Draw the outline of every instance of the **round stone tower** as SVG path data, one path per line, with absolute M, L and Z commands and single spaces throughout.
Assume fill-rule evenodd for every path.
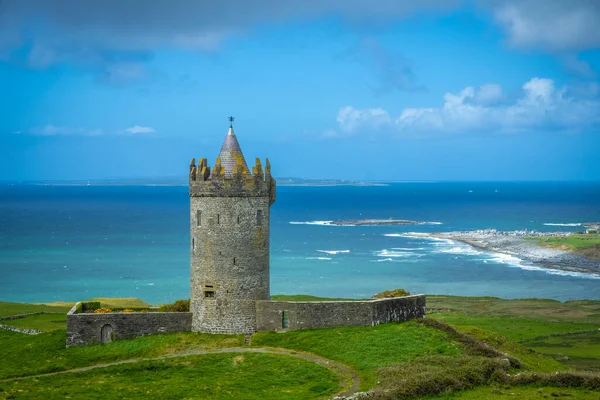
M 270 224 L 270 206 L 275 202 L 276 182 L 271 176 L 269 160 L 267 158 L 264 172 L 259 158 L 250 172 L 231 124 L 225 140 L 213 169 L 207 165 L 206 159 L 201 158 L 197 164 L 192 158 L 189 178 L 191 246 L 191 294 L 192 330 L 198 332 L 235 334 L 252 333 L 256 330 L 256 300 L 270 300 L 270 246 L 269 242 Z

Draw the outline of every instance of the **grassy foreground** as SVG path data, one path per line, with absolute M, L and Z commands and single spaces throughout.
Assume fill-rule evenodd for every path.
M 600 399 L 600 373 L 577 371 L 600 371 L 600 301 L 576 301 L 564 303 L 540 299 L 509 300 L 443 296 L 428 296 L 428 317 L 423 320 L 369 327 L 353 327 L 256 334 L 252 339 L 251 347 L 276 347 L 308 352 L 346 364 L 358 372 L 362 379 L 361 390 L 373 390 L 373 399 L 418 398 L 462 399 L 549 398 Z M 338 390 L 338 378 L 327 369 L 312 363 L 282 355 L 227 353 L 143 362 L 56 376 L 0 382 L 0 398 L 173 398 L 259 398 L 306 399 L 328 398 Z M 151 336 L 99 345 L 65 349 L 65 328 L 62 314 L 42 314 L 5 322 L 26 328 L 41 329 L 49 332 L 33 336 L 0 330 L 0 379 L 28 376 L 123 360 L 154 357 L 196 350 L 243 346 L 243 336 L 180 333 Z M 29 305 L 14 303 L 0 303 L 0 313 L 4 316 L 35 312 L 66 312 L 68 305 Z M 318 300 L 309 296 L 273 296 L 280 300 Z M 143 304 L 103 299 L 103 304 Z
M 225 398 L 254 400 L 271 399 L 314 399 L 333 394 L 337 391 L 336 376 L 325 368 L 307 361 L 287 356 L 266 354 L 231 353 L 195 356 L 166 360 L 141 362 L 82 372 L 8 382 L 0 382 L 0 397 L 26 399 L 40 398 L 51 399 L 117 398 L 136 399 L 221 399 Z

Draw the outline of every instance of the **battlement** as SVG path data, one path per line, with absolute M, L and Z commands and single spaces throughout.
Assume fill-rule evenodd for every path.
M 276 185 L 276 181 L 271 175 L 271 166 L 267 157 L 264 171 L 260 159 L 256 157 L 256 161 L 251 171 L 247 168 L 243 160 L 242 156 L 237 156 L 237 165 L 232 166 L 232 173 L 227 177 L 224 166 L 221 165 L 221 159 L 217 158 L 215 164 L 212 168 L 208 166 L 207 158 L 200 158 L 197 166 L 195 158 L 191 159 L 189 175 L 189 195 L 193 197 L 270 197 L 270 204 L 275 203 Z

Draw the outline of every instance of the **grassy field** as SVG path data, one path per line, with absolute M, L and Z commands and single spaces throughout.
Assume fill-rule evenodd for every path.
M 66 314 L 70 309 L 73 305 L 52 306 L 40 304 L 12 303 L 6 302 L 0 302 L 0 318 L 16 315 L 33 313 L 40 312 L 45 312 Z
M 338 390 L 337 376 L 325 368 L 314 363 L 283 355 L 238 353 L 229 353 L 187 357 L 168 360 L 152 361 L 109 367 L 104 369 L 8 382 L 0 382 L 0 398 L 23 399 L 43 398 L 48 399 L 83 398 L 172 399 L 245 399 L 250 400 L 275 399 L 315 399 L 334 394 Z
M 166 334 L 142 337 L 132 340 L 117 341 L 106 345 L 92 345 L 80 347 L 65 348 L 66 334 L 65 330 L 49 332 L 37 335 L 26 335 L 0 329 L 0 338 L 2 361 L 0 365 L 0 379 L 59 371 L 91 365 L 135 358 L 146 358 L 192 350 L 209 349 L 224 347 L 235 347 L 243 345 L 243 335 L 221 335 L 199 334 L 188 332 Z
M 554 399 L 563 400 L 596 400 L 600 399 L 600 395 L 598 391 L 589 389 L 548 387 L 526 386 L 507 386 L 505 387 L 492 385 L 459 392 L 448 393 L 441 395 L 426 397 L 422 399 L 475 400 L 503 400 L 507 399 L 530 400 Z
M 330 359 L 334 359 L 354 368 L 360 372 L 364 379 L 364 387 L 370 387 L 375 383 L 377 368 L 397 363 L 407 362 L 417 356 L 436 355 L 459 356 L 462 352 L 460 344 L 450 338 L 444 333 L 411 321 L 400 324 L 393 323 L 370 327 L 347 327 L 294 331 L 283 333 L 264 332 L 253 335 L 252 346 L 262 346 L 281 347 L 314 353 Z
M 0 322 L 3 324 L 23 328 L 48 331 L 55 330 L 64 330 L 66 325 L 66 313 L 57 314 L 51 313 L 53 314 L 40 314 L 12 320 L 5 320 Z
M 451 399 L 555 398 L 599 399 L 600 395 L 583 388 L 538 387 L 534 385 L 504 386 L 492 382 L 498 373 L 520 374 L 564 371 L 574 368 L 582 370 L 600 371 L 600 301 L 573 301 L 564 303 L 541 299 L 506 300 L 484 297 L 427 296 L 428 316 L 427 320 L 367 327 L 352 327 L 255 334 L 252 338 L 252 347 L 277 347 L 313 353 L 345 364 L 355 369 L 363 379 L 361 389 L 376 389 L 376 399 L 403 398 L 412 395 L 455 391 L 430 398 Z M 79 398 L 86 392 L 93 396 L 139 398 L 182 398 L 180 390 L 194 398 L 274 398 L 304 399 L 328 396 L 337 389 L 337 379 L 328 369 L 280 355 L 244 354 L 242 364 L 233 360 L 242 355 L 219 354 L 159 361 L 152 361 L 53 377 L 0 383 L 0 398 Z M 64 313 L 69 309 L 67 304 L 55 306 L 0 302 L 0 316 L 37 312 L 54 312 L 60 309 L 63 314 L 44 314 L 3 322 L 26 328 L 41 329 L 49 332 L 32 336 L 0 330 L 0 379 L 51 372 L 122 360 L 153 357 L 196 350 L 243 346 L 243 336 L 213 335 L 190 333 L 165 334 L 115 342 L 105 345 L 94 345 L 65 349 Z M 102 303 L 114 306 L 142 306 L 147 303 L 101 299 Z M 323 299 L 309 296 L 272 296 L 278 300 L 310 301 Z M 502 353 L 518 358 L 520 366 L 503 359 Z M 481 341 L 503 352 L 486 351 Z
M 586 256 L 587 257 L 600 259 L 600 234 L 570 234 L 572 235 L 561 237 L 549 237 L 531 238 L 540 246 L 576 252 Z

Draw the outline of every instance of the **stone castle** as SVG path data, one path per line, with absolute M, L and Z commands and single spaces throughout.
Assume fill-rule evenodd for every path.
M 270 301 L 270 208 L 276 200 L 276 180 L 272 177 L 270 163 L 266 158 L 264 170 L 258 157 L 250 172 L 231 123 L 215 165 L 211 169 L 206 159 L 192 160 L 189 171 L 190 219 L 190 312 L 107 313 L 99 314 L 87 312 L 85 303 L 77 303 L 67 315 L 67 347 L 92 343 L 100 343 L 158 333 L 186 331 L 227 334 L 252 334 L 258 331 L 270 331 L 320 328 L 340 326 L 369 326 L 390 322 L 398 322 L 425 316 L 425 295 L 357 301 L 328 301 L 308 302 Z

